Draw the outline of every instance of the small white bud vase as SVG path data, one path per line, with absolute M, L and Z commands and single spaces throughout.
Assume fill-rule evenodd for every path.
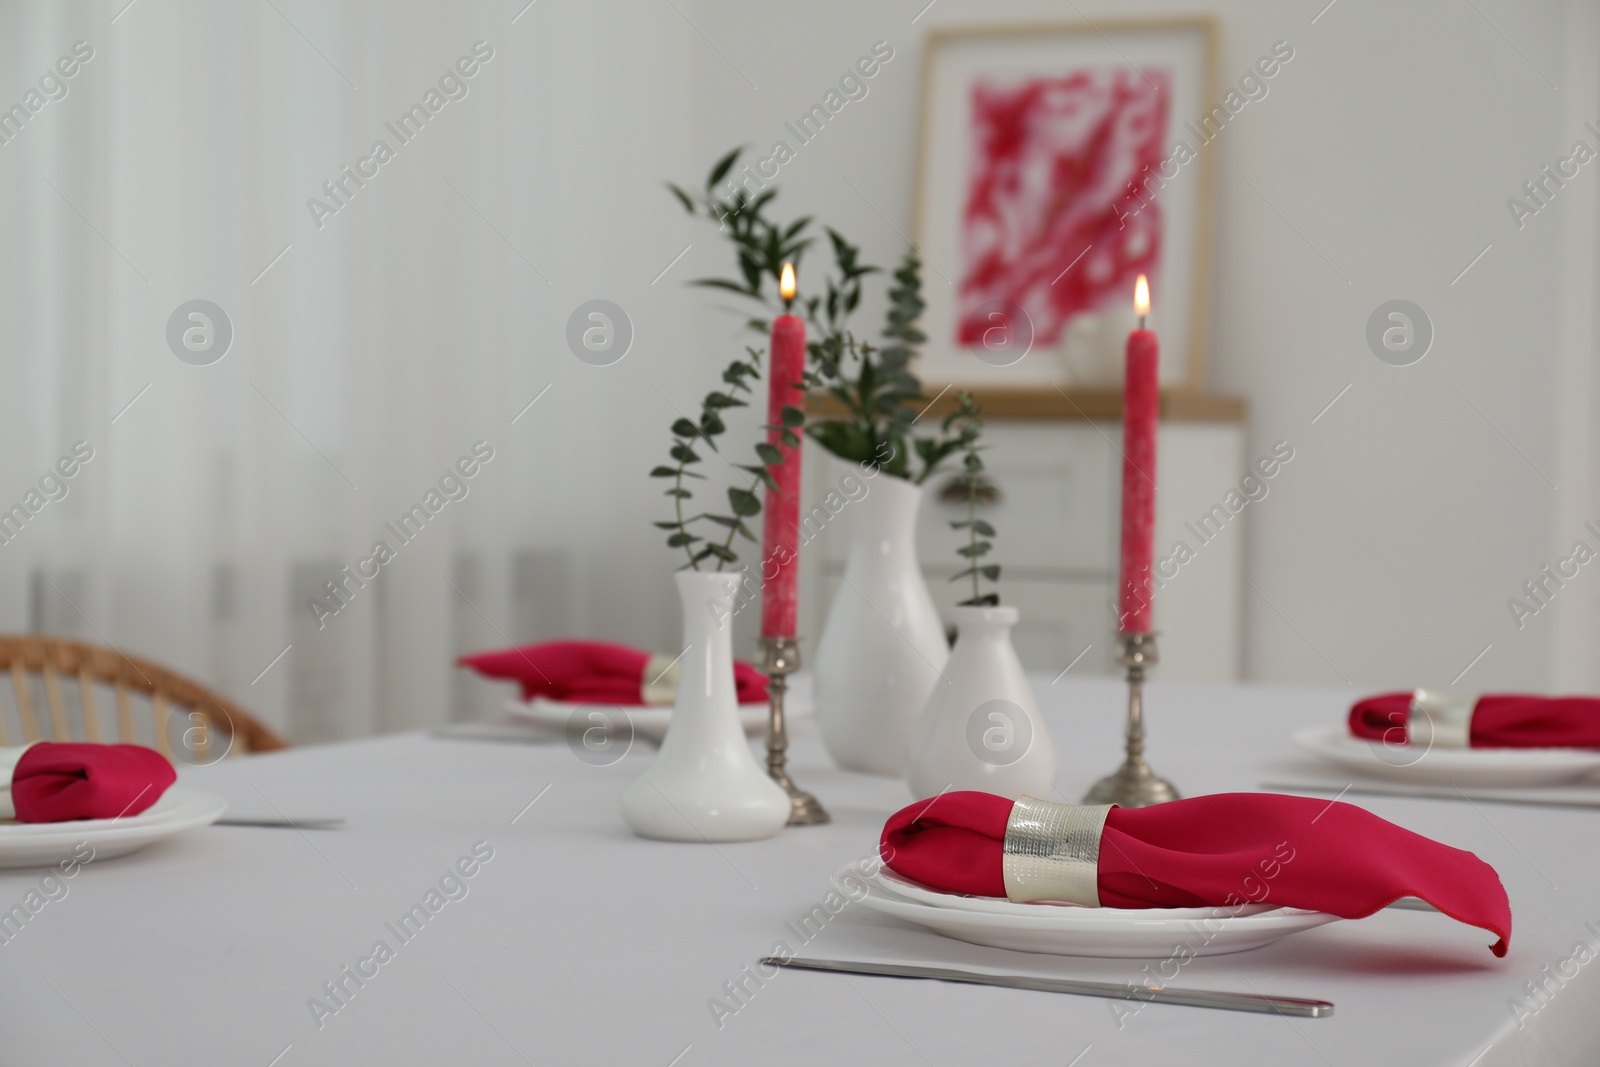
M 675 575 L 683 612 L 683 656 L 674 710 L 666 736 L 653 762 L 621 795 L 621 812 L 631 830 L 642 837 L 684 842 L 732 842 L 769 838 L 786 824 L 792 807 L 788 796 L 757 763 L 741 726 L 734 679 L 729 608 L 738 592 L 741 574 L 681 571 Z
M 908 481 L 881 473 L 869 481 L 869 494 L 851 506 L 849 547 L 844 574 L 829 611 L 815 655 L 814 688 L 817 721 L 828 753 L 844 769 L 897 777 L 903 773 L 906 748 L 919 715 L 936 685 L 945 688 L 939 677 L 950 650 L 917 559 L 914 524 L 923 490 Z
M 1054 748 L 1009 635 L 1018 618 L 1017 608 L 964 606 L 953 609 L 958 637 L 944 673 L 950 684 L 936 686 L 921 717 L 908 754 L 906 780 L 917 798 L 932 797 L 944 791 L 977 790 L 1015 799 L 1022 795 L 1049 798 L 1058 765 Z

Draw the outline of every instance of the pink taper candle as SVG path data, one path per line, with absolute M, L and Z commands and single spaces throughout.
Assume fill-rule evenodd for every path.
M 785 406 L 802 407 L 804 402 L 803 378 L 806 362 L 806 337 L 803 319 L 787 312 L 773 321 L 770 344 L 768 426 L 768 441 L 783 453 L 783 462 L 768 467 L 777 489 L 768 488 L 765 495 L 763 549 L 760 575 L 763 585 L 761 636 L 766 637 L 794 637 L 796 629 L 798 564 L 798 531 L 801 477 L 801 451 L 782 443 L 782 413 Z M 796 295 L 793 265 L 785 264 L 779 291 L 787 303 Z
M 1144 275 L 1138 276 L 1135 303 L 1141 326 L 1129 334 L 1126 350 L 1126 371 L 1123 412 L 1124 427 L 1119 596 L 1119 627 L 1124 632 L 1148 633 L 1152 630 L 1152 575 L 1159 394 L 1158 376 L 1159 348 L 1157 335 L 1143 326 L 1149 307 L 1148 285 Z

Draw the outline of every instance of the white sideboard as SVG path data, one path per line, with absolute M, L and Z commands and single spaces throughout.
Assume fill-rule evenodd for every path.
M 1002 563 L 1001 598 L 1021 611 L 1013 642 L 1026 669 L 1045 672 L 1108 673 L 1116 670 L 1111 653 L 1121 471 L 1121 423 L 1113 418 L 989 418 L 985 464 L 1000 497 L 981 512 L 998 530 L 990 560 Z M 1257 457 L 1246 457 L 1238 404 L 1207 407 L 1204 418 L 1163 418 L 1159 436 L 1156 558 L 1166 576 L 1154 600 L 1163 678 L 1229 681 L 1239 676 L 1245 506 L 1238 488 Z M 955 467 L 929 480 L 919 520 L 919 555 L 932 595 L 943 612 L 970 594 L 970 584 L 948 580 L 965 565 L 955 552 L 963 536 L 947 524 L 965 515 L 965 503 L 942 496 L 955 474 Z M 851 506 L 847 499 L 835 517 L 813 525 L 814 537 L 802 547 L 801 633 L 815 640 L 840 582 L 847 546 Z M 805 499 L 808 508 L 818 505 L 852 468 L 807 442 Z

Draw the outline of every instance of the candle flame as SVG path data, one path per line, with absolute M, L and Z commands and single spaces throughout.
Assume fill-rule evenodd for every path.
M 1135 290 L 1134 304 L 1136 313 L 1142 317 L 1148 315 L 1150 306 L 1149 286 L 1145 274 L 1140 274 L 1137 279 Z
M 786 262 L 782 267 L 780 282 L 780 295 L 786 302 L 794 299 L 797 289 L 795 271 L 792 262 Z

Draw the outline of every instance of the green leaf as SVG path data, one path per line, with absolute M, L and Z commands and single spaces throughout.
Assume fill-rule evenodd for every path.
M 757 196 L 750 204 L 748 210 L 754 214 L 759 214 L 763 206 L 776 196 L 776 190 L 766 190 Z
M 737 561 L 737 554 L 729 548 L 719 544 L 706 543 L 706 554 L 714 556 L 720 560 L 730 563 Z
M 673 183 L 667 182 L 667 186 L 682 204 L 688 214 L 694 214 L 695 210 L 694 202 L 688 194 Z
M 675 477 L 679 474 L 677 468 L 662 465 L 658 465 L 652 469 L 649 476 L 653 478 L 660 477 Z
M 698 436 L 700 432 L 693 422 L 686 418 L 679 418 L 673 422 L 671 429 L 672 433 L 680 437 L 691 438 Z
M 998 606 L 1000 602 L 998 593 L 990 593 L 959 602 L 959 606 L 985 606 L 989 607 Z
M 798 407 L 791 405 L 786 405 L 782 408 L 780 417 L 782 424 L 787 427 L 797 427 L 805 424 L 805 412 Z
M 828 452 L 844 460 L 855 463 L 863 463 L 873 459 L 873 442 L 869 432 L 857 422 L 831 421 L 810 424 L 806 432 Z
M 667 546 L 675 548 L 682 547 L 700 540 L 697 536 L 684 532 L 679 532 L 669 537 L 667 541 Z
M 979 568 L 980 572 L 987 580 L 994 581 L 998 581 L 1001 573 L 1001 565 L 997 564 L 990 564 Z
M 755 450 L 758 456 L 767 464 L 780 464 L 784 462 L 783 451 L 773 444 L 762 442 L 755 445 Z
M 979 542 L 975 544 L 963 546 L 957 549 L 957 554 L 968 559 L 973 559 L 986 555 L 991 546 L 986 542 Z
M 683 444 L 674 444 L 670 450 L 670 455 L 681 463 L 686 464 L 700 462 L 700 458 L 691 448 Z
M 729 152 L 714 165 L 709 173 L 706 184 L 708 189 L 715 187 L 727 175 L 742 152 L 744 146 L 738 146 Z
M 725 433 L 726 425 L 714 412 L 708 411 L 703 413 L 700 422 L 700 430 L 707 438 Z
M 752 256 L 742 253 L 739 257 L 738 262 L 749 292 L 756 293 L 760 291 L 762 272 L 762 263 Z
M 729 504 L 737 516 L 749 516 L 759 513 L 761 509 L 761 504 L 758 498 L 750 491 L 731 486 L 727 491 Z
M 740 522 L 734 528 L 744 537 L 749 541 L 759 543 L 758 539 L 748 527 L 744 523 Z
M 677 521 L 672 521 L 657 521 L 652 524 L 658 528 L 672 530 L 678 529 L 680 525 Z
M 879 469 L 890 476 L 910 481 L 909 451 L 901 440 L 895 447 L 889 458 L 881 462 Z
M 670 488 L 663 493 L 668 496 L 681 499 L 689 498 L 693 495 L 689 490 L 678 488 Z
M 977 519 L 973 521 L 973 529 L 978 535 L 986 537 L 992 537 L 996 536 L 996 532 L 992 525 L 981 519 Z

